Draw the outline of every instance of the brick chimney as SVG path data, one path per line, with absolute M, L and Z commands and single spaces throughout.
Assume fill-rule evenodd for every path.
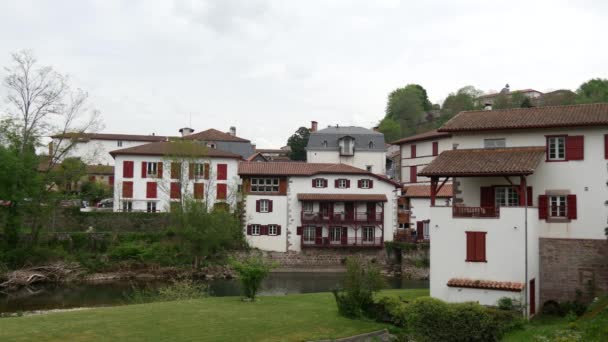
M 316 121 L 311 121 L 311 127 L 310 129 L 311 133 L 314 132 L 316 132 L 318 127 L 318 122 Z

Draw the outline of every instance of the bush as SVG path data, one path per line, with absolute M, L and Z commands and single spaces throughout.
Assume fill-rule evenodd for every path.
M 124 295 L 128 303 L 143 303 L 165 301 L 172 301 L 181 300 L 196 299 L 208 296 L 208 285 L 201 283 L 197 283 L 191 280 L 173 280 L 170 284 L 157 288 L 148 287 L 140 288 L 132 287 L 131 293 Z
M 514 309 L 514 306 L 513 299 L 509 297 L 501 297 L 497 302 L 497 307 L 501 310 L 509 311 Z
M 347 272 L 342 285 L 342 289 L 334 289 L 333 292 L 340 314 L 347 317 L 359 318 L 365 315 L 374 317 L 373 309 L 374 310 L 373 294 L 380 290 L 384 285 L 384 281 L 377 266 L 372 263 L 365 263 L 361 258 L 355 257 L 349 257 L 346 262 L 347 268 Z
M 118 261 L 133 260 L 140 261 L 142 260 L 142 256 L 145 252 L 145 248 L 142 243 L 136 242 L 125 242 L 111 248 L 109 252 L 109 257 L 113 260 Z
M 276 267 L 276 264 L 265 262 L 261 257 L 251 257 L 241 262 L 234 260 L 230 263 L 239 276 L 240 281 L 243 293 L 246 299 L 253 301 L 259 289 L 262 282 L 271 270 Z

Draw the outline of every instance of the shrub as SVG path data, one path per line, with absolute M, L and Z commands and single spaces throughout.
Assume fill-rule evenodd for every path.
M 500 310 L 504 310 L 508 311 L 513 310 L 514 306 L 513 299 L 509 297 L 501 297 L 497 302 L 497 306 Z
M 253 301 L 259 289 L 262 282 L 272 269 L 276 267 L 276 264 L 265 262 L 261 257 L 251 257 L 241 262 L 234 260 L 230 262 L 233 268 L 237 273 L 239 277 L 243 293 L 246 299 Z
M 543 305 L 542 310 L 542 314 L 547 315 L 553 315 L 558 316 L 562 315 L 561 308 L 558 302 L 557 302 L 553 300 L 547 300 Z
M 132 291 L 127 294 L 123 294 L 128 303 L 143 303 L 165 301 L 169 301 L 195 299 L 208 296 L 208 285 L 201 283 L 197 283 L 191 280 L 177 280 L 173 279 L 170 284 L 156 288 L 148 286 L 142 288 L 138 288 L 132 285 Z
M 360 257 L 349 257 L 346 262 L 347 270 L 341 289 L 334 289 L 333 292 L 340 314 L 344 316 L 356 318 L 364 315 L 373 316 L 374 305 L 373 298 L 373 294 L 380 290 L 384 285 L 384 280 L 381 275 L 378 267 L 372 263 L 365 263 Z
M 127 260 L 133 260 L 140 261 L 145 251 L 143 244 L 136 242 L 124 242 L 110 249 L 109 253 L 109 257 L 114 260 L 120 261 Z

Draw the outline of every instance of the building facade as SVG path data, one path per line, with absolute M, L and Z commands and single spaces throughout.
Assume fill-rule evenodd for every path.
M 344 164 L 281 162 L 240 162 L 238 175 L 243 179 L 243 191 L 245 195 L 245 231 L 249 245 L 263 250 L 280 252 L 295 251 L 311 248 L 382 248 L 385 241 L 391 241 L 396 225 L 397 199 L 399 195 L 399 184 L 376 174 Z

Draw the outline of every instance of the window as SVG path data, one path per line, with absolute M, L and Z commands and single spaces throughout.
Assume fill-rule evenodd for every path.
M 194 186 L 194 198 L 197 199 L 203 199 L 204 195 L 204 183 L 195 183 Z
M 305 243 L 313 243 L 315 242 L 316 232 L 316 227 L 312 226 L 305 226 L 303 230 L 303 239 Z
M 486 262 L 486 232 L 476 232 L 466 231 L 466 260 L 464 261 L 471 262 Z
M 227 164 L 217 164 L 217 179 L 220 180 L 226 180 L 227 178 Z
M 333 227 L 331 228 L 330 229 L 330 243 L 339 243 L 341 242 L 342 232 L 343 227 Z
M 134 172 L 134 162 L 132 161 L 123 161 L 123 178 L 133 178 Z
M 510 187 L 495 187 L 495 207 L 518 206 L 520 202 L 519 201 L 519 196 L 516 190 Z
M 279 192 L 279 178 L 251 178 L 251 192 Z
M 171 182 L 170 185 L 170 198 L 173 199 L 181 199 L 181 184 L 178 182 Z
M 126 181 L 122 183 L 122 197 L 125 198 L 132 198 L 133 196 L 133 182 L 129 181 Z
M 318 188 L 322 188 L 326 187 L 326 180 L 321 178 L 316 178 L 318 179 L 313 179 L 313 187 Z
M 340 151 L 341 155 L 353 155 L 354 153 L 354 139 L 350 137 L 342 137 L 340 143 L 340 147 L 341 147 Z
M 156 202 L 147 202 L 147 212 L 156 212 Z
M 374 147 L 374 142 L 372 141 L 370 141 L 368 145 L 369 149 L 373 149 Z
M 427 220 L 423 222 L 423 235 L 425 240 L 429 240 L 430 238 L 430 221 Z
M 371 180 L 367 179 L 363 179 L 359 181 L 360 183 L 360 188 L 367 189 L 371 188 Z
M 325 149 L 328 145 L 327 139 L 326 141 L 325 139 L 322 143 L 322 147 L 325 147 Z
M 500 138 L 498 139 L 484 139 L 484 148 L 502 148 L 506 147 L 506 139 L 504 138 Z
M 132 210 L 132 201 L 123 201 L 122 204 L 122 211 L 125 212 L 131 212 Z
M 259 212 L 266 213 L 270 212 L 270 201 L 268 200 L 259 200 Z
M 398 228 L 400 229 L 404 229 L 409 228 L 409 224 L 407 223 L 399 223 L 399 224 Z
M 438 142 L 433 142 L 432 145 L 432 156 L 437 156 L 438 154 L 439 149 Z
M 216 144 L 214 143 L 208 143 L 206 144 L 208 148 L 215 149 L 216 149 Z
M 342 189 L 348 188 L 348 181 L 345 179 L 340 179 L 336 180 L 337 186 L 335 187 Z
M 372 172 L 373 166 L 371 165 L 367 165 L 366 167 L 366 171 L 371 172 Z
M 417 181 L 417 166 L 415 165 L 410 167 L 410 183 L 416 183 Z
M 363 227 L 362 232 L 362 236 L 363 242 L 374 242 L 375 227 Z
M 251 235 L 260 235 L 261 232 L 260 225 L 255 224 L 250 226 L 251 228 Z
M 216 199 L 221 200 L 225 200 L 227 197 L 227 184 L 217 184 L 216 187 Z
M 269 225 L 268 228 L 268 235 L 278 235 L 278 226 L 276 225 Z
M 152 162 L 148 162 L 147 165 L 147 175 L 150 176 L 157 176 L 158 167 L 158 163 Z
M 547 137 L 547 146 L 548 160 L 565 160 L 566 158 L 565 146 L 566 136 L 556 136 L 552 137 Z
M 117 147 L 122 147 L 123 146 L 123 142 L 121 141 L 117 141 Z
M 303 202 L 303 211 L 306 212 L 313 212 L 313 202 L 309 202 L 309 201 L 307 202 Z
M 196 164 L 191 164 L 193 167 L 193 175 L 195 179 L 208 179 L 209 177 L 209 164 L 207 163 L 194 163 Z
M 567 211 L 566 196 L 559 195 L 561 196 L 548 196 L 549 202 L 549 216 L 553 218 L 567 218 Z
M 147 182 L 146 187 L 146 198 L 157 198 L 157 183 L 155 182 Z

